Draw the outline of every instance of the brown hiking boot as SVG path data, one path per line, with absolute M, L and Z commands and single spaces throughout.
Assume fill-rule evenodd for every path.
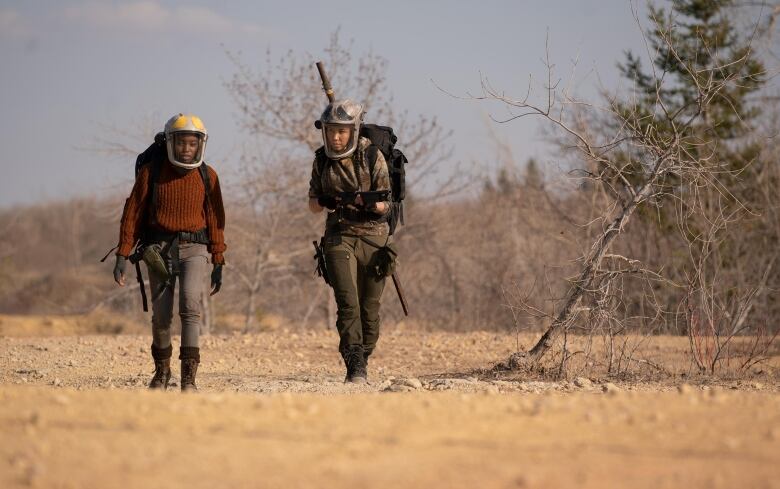
M 170 360 L 172 353 L 172 347 L 170 346 L 166 348 L 158 349 L 153 344 L 151 348 L 155 366 L 155 370 L 154 375 L 149 385 L 149 389 L 159 389 L 166 390 L 171 377 Z
M 181 347 L 180 351 L 181 367 L 181 392 L 197 391 L 198 390 L 195 382 L 198 366 L 200 362 L 199 348 L 195 347 Z

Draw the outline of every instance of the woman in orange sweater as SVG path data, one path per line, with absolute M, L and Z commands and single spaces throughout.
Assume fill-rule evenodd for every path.
M 138 173 L 130 196 L 126 202 L 120 226 L 119 242 L 113 278 L 120 286 L 124 286 L 126 265 L 134 246 L 145 247 L 161 252 L 169 277 L 164 277 L 159 271 L 149 266 L 149 276 L 153 302 L 152 326 L 153 338 L 151 349 L 156 371 L 150 383 L 149 388 L 166 389 L 171 376 L 170 361 L 172 354 L 171 331 L 175 282 L 179 280 L 179 311 L 182 327 L 180 354 L 182 391 L 197 390 L 195 379 L 200 360 L 199 335 L 201 324 L 201 296 L 203 280 L 210 254 L 213 267 L 211 275 L 211 295 L 217 293 L 221 286 L 226 245 L 224 241 L 225 215 L 217 172 L 203 162 L 207 132 L 201 120 L 193 115 L 177 114 L 165 124 L 166 157 L 143 166 Z

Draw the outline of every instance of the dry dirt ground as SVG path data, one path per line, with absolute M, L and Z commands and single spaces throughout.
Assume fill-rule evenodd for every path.
M 369 367 L 371 383 L 364 387 L 345 387 L 334 332 L 277 332 L 248 335 L 209 336 L 202 339 L 202 362 L 198 377 L 199 393 L 184 396 L 174 388 L 166 392 L 149 392 L 144 388 L 151 375 L 148 335 L 30 336 L 30 330 L 13 337 L 0 323 L 0 487 L 84 488 L 155 487 L 183 488 L 302 487 L 592 488 L 737 487 L 780 488 L 780 397 L 774 360 L 747 378 L 715 379 L 682 375 L 691 369 L 680 363 L 667 378 L 580 376 L 558 381 L 479 371 L 504 359 L 514 350 L 515 336 L 491 333 L 424 333 L 388 328 Z M 685 352 L 685 338 L 659 338 L 642 356 L 653 364 Z

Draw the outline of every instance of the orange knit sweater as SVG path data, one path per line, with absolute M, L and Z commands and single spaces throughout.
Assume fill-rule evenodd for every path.
M 131 253 L 133 247 L 142 234 L 145 226 L 152 226 L 166 232 L 175 232 L 182 231 L 193 232 L 208 227 L 209 241 L 208 250 L 212 255 L 212 263 L 225 263 L 223 254 L 226 249 L 224 238 L 225 216 L 219 181 L 216 173 L 209 165 L 210 199 L 208 217 L 204 207 L 204 184 L 198 169 L 181 174 L 167 161 L 162 167 L 158 179 L 157 208 L 145 212 L 151 204 L 151 194 L 149 190 L 150 165 L 143 166 L 138 174 L 130 196 L 126 201 L 120 226 L 119 248 L 116 254 L 127 257 Z

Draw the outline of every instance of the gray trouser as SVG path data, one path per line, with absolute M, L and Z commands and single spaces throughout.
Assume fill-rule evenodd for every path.
M 204 285 L 204 278 L 208 265 L 208 255 L 206 245 L 190 243 L 181 243 L 179 247 L 179 312 L 182 328 L 182 334 L 181 347 L 198 347 L 202 311 L 201 296 Z M 176 283 L 176 278 L 172 278 L 170 286 L 165 288 L 152 305 L 152 322 L 153 344 L 156 348 L 168 348 L 171 344 L 171 325 L 173 317 L 174 290 Z M 154 274 L 149 271 L 151 298 L 157 293 L 161 284 Z

